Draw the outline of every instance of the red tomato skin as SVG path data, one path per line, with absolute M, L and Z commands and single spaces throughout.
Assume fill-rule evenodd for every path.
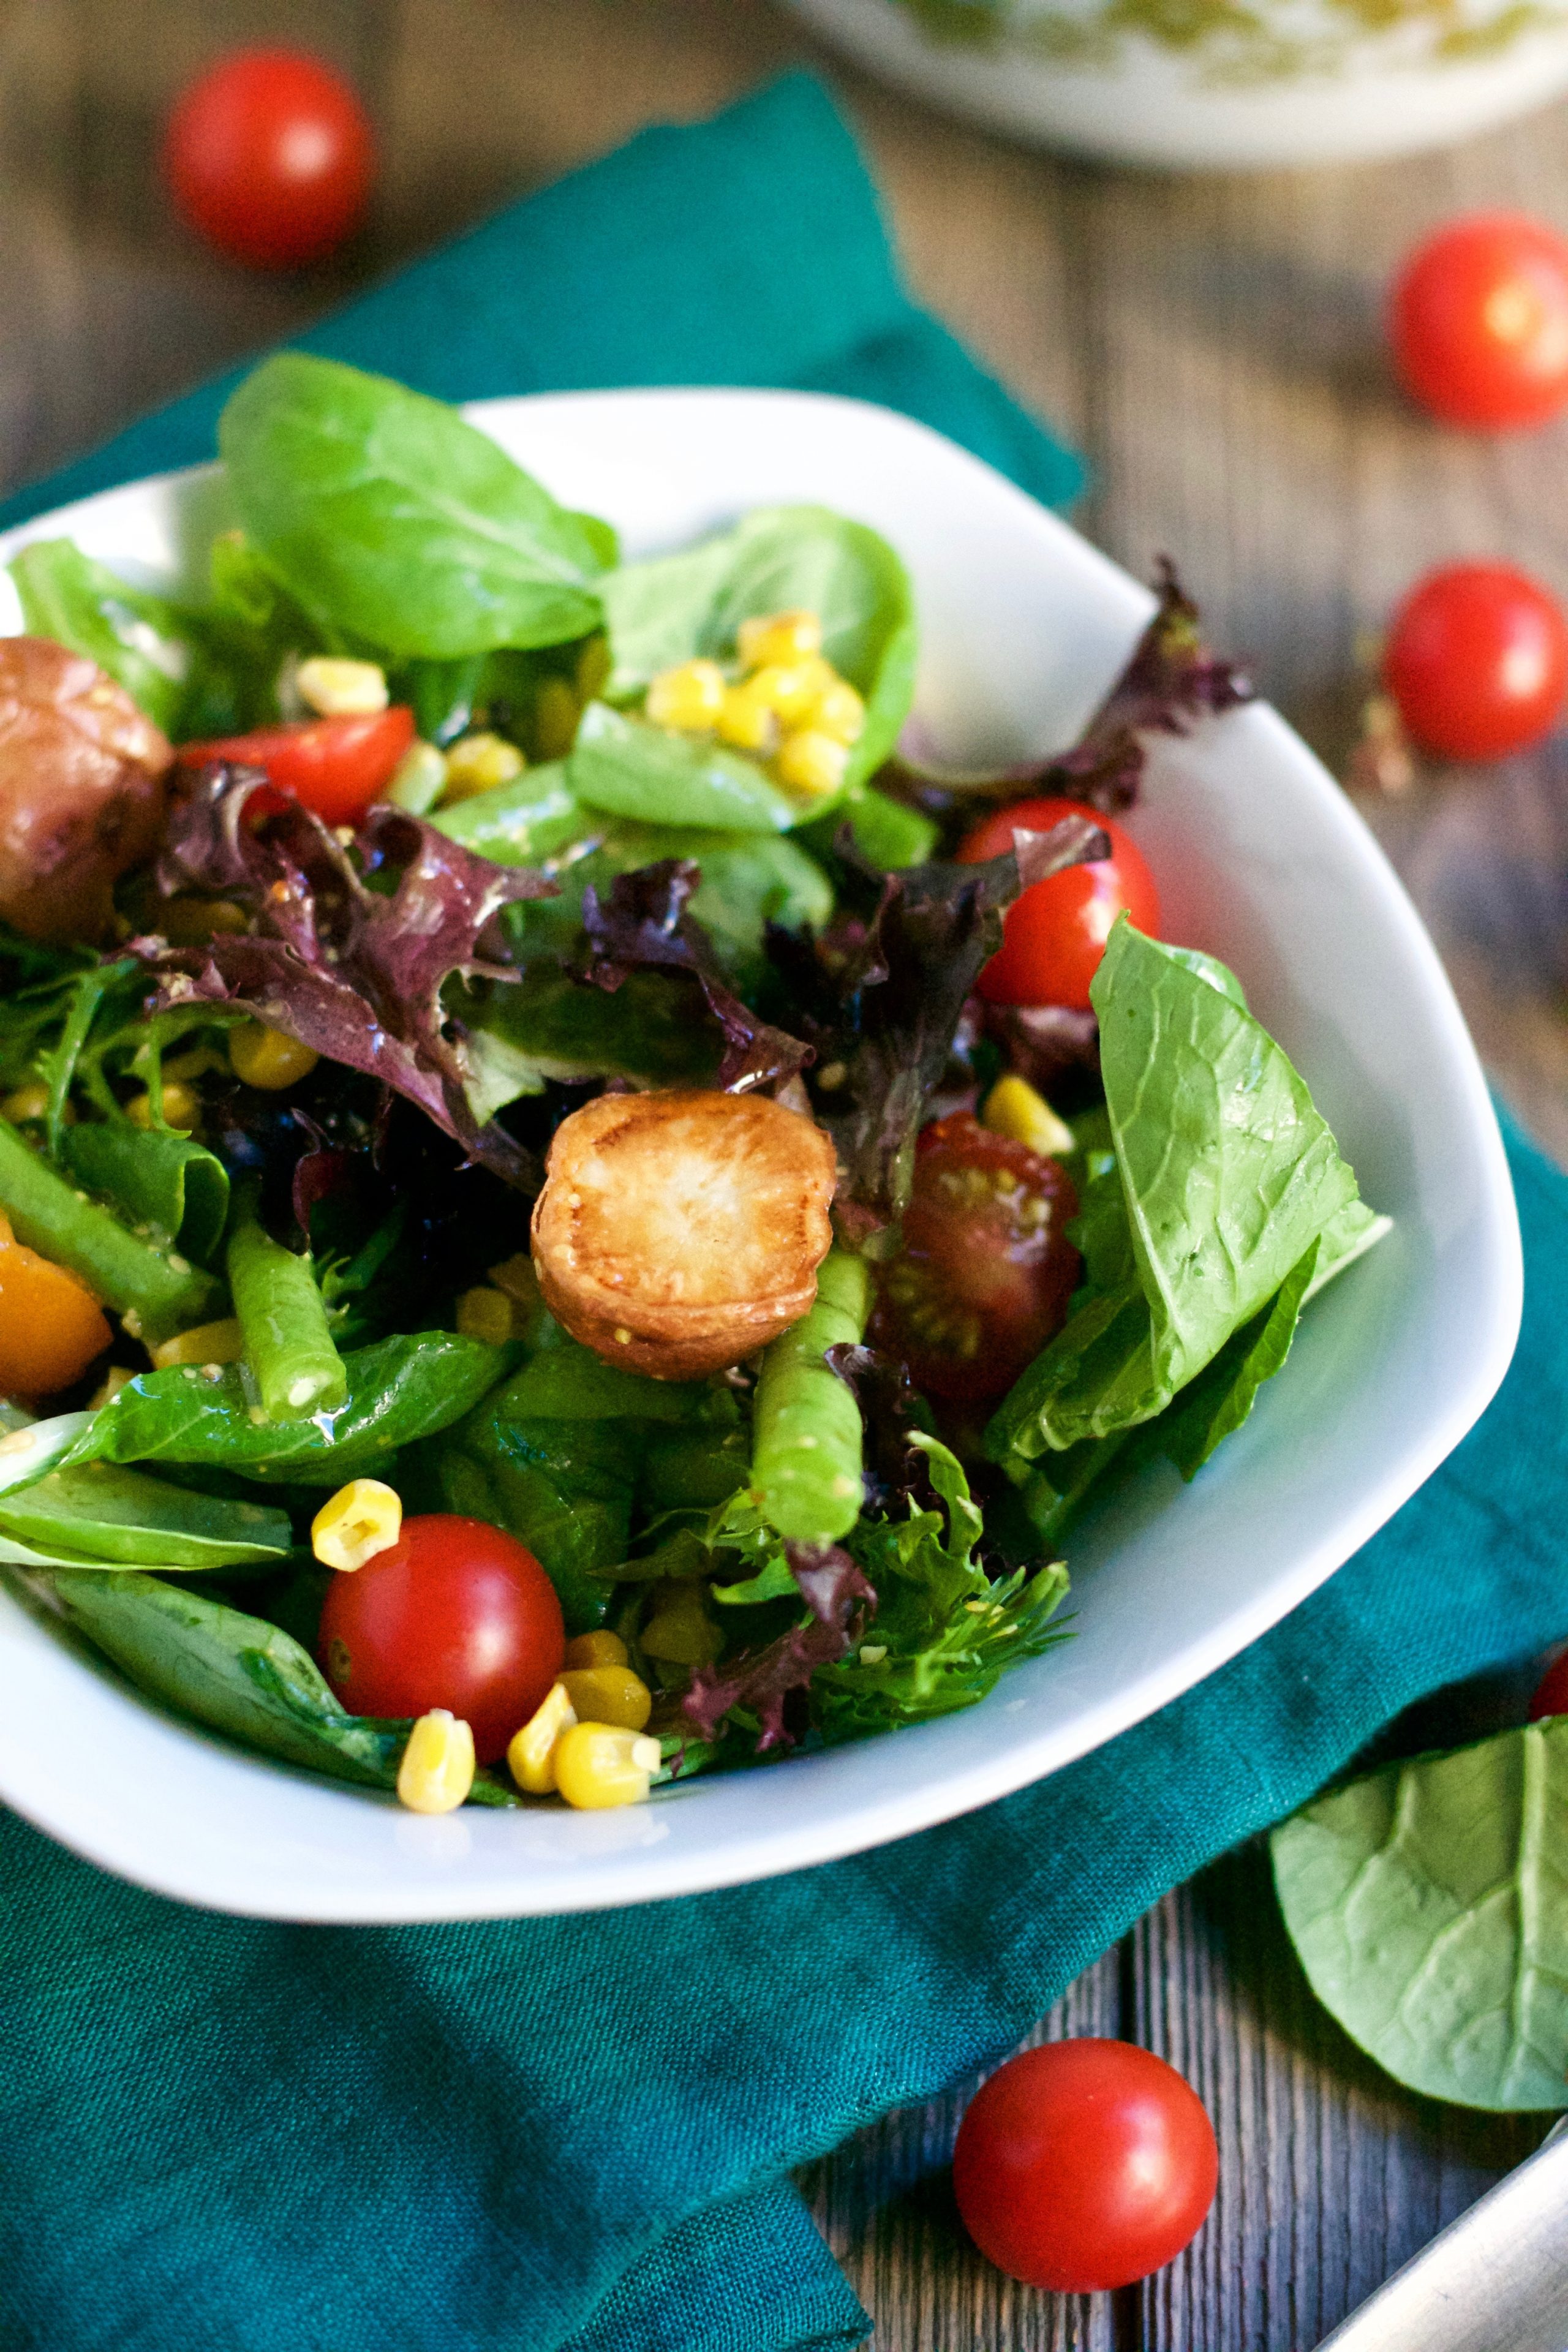
M 1172 2260 L 1195 2235 L 1213 2202 L 1218 2178 L 1217 2147 L 1207 2112 L 1185 2081 L 1156 2055 L 1125 2042 L 1087 2036 L 1020 2053 L 988 2080 L 964 2114 L 954 2149 L 953 2184 L 963 2223 L 982 2253 L 1000 2270 L 1026 2284 L 1060 2292 L 1096 2292 L 1130 2284 Z
M 1438 231 L 1406 259 L 1395 279 L 1390 298 L 1388 326 L 1396 374 L 1410 395 L 1442 421 L 1477 432 L 1528 429 L 1546 422 L 1568 402 L 1568 241 L 1551 226 L 1524 214 L 1499 211 L 1461 217 Z
M 1568 687 L 1568 624 L 1552 593 L 1524 572 L 1498 563 L 1463 562 L 1438 568 L 1419 581 L 1398 607 L 1391 625 L 1384 656 L 1384 677 L 1412 738 L 1427 751 L 1454 760 L 1491 761 L 1525 750 L 1549 733 L 1560 716 Z
M 984 969 L 976 985 L 986 1001 L 1003 1005 L 1058 1005 L 1083 1012 L 1091 1010 L 1089 991 L 1116 916 L 1125 910 L 1136 929 L 1157 937 L 1161 921 L 1158 890 L 1146 863 L 1124 828 L 1095 809 L 1062 797 L 1024 800 L 988 817 L 965 837 L 957 854 L 963 862 L 983 862 L 1009 849 L 1015 829 L 1044 832 L 1068 816 L 1080 816 L 1102 827 L 1112 842 L 1111 858 L 1074 867 L 1030 886 L 1004 918 L 1004 946 Z
M 1568 1653 L 1564 1653 L 1548 1669 L 1533 1693 L 1529 1707 L 1529 1720 L 1533 1723 L 1556 1715 L 1568 1715 Z
M 293 796 L 329 824 L 355 824 L 386 786 L 415 739 L 415 719 L 410 707 L 395 705 L 378 713 L 312 719 L 256 730 L 248 734 L 182 745 L 178 760 L 187 767 L 219 759 L 262 768 L 274 786 Z
M 271 47 L 237 50 L 220 60 L 184 89 L 166 124 L 163 153 L 163 173 L 177 206 L 188 224 L 226 256 L 257 268 L 285 271 L 325 257 L 362 223 L 376 168 L 374 132 L 353 88 L 321 60 L 306 52 Z
M 493 1763 L 545 1697 L 564 1660 L 565 1634 L 559 1598 L 535 1557 L 518 1539 L 487 1523 L 458 1515 L 434 1514 L 405 1519 L 399 1541 L 356 1570 L 335 1573 L 328 1588 L 318 1636 L 318 1655 L 331 1687 L 352 1713 L 391 1717 L 417 1717 L 435 1707 L 445 1707 L 471 1725 L 478 1761 Z

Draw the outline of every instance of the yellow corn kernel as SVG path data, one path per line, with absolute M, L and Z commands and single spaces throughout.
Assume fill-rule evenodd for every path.
M 458 1295 L 456 1306 L 457 1332 L 497 1347 L 511 1339 L 515 1329 L 513 1300 L 501 1290 L 480 1286 Z
M 745 684 L 747 693 L 768 705 L 786 730 L 815 723 L 815 713 L 824 694 L 835 684 L 837 675 L 821 657 L 810 657 L 795 663 L 767 665 L 754 672 Z
M 493 732 L 479 732 L 459 739 L 446 753 L 447 780 L 441 805 L 447 806 L 512 782 L 525 771 L 526 762 L 517 746 Z
M 726 688 L 717 722 L 717 731 L 721 740 L 734 748 L 753 752 L 771 753 L 777 742 L 780 731 L 777 715 L 768 701 L 753 692 L 752 680 L 741 685 Z
M 226 1318 L 192 1328 L 147 1350 L 156 1370 L 184 1365 L 226 1364 L 239 1361 L 243 1353 L 243 1330 L 237 1319 Z
M 200 1108 L 198 1098 L 190 1087 L 178 1081 L 163 1085 L 161 1092 L 163 1119 L 165 1126 L 189 1130 L 196 1126 Z M 151 1096 L 145 1093 L 132 1098 L 126 1106 L 127 1115 L 132 1123 L 144 1129 L 151 1129 L 155 1124 Z
M 800 729 L 786 736 L 779 748 L 774 763 L 775 774 L 787 790 L 819 798 L 837 791 L 843 781 L 849 757 L 847 746 L 816 729 Z
M 738 633 L 738 650 L 742 663 L 750 669 L 775 663 L 790 663 L 821 653 L 823 632 L 819 617 L 814 612 L 799 609 L 742 621 Z
M 575 740 L 582 707 L 569 682 L 559 676 L 548 676 L 542 680 L 536 695 L 532 717 L 534 756 L 542 761 L 560 759 L 571 751 Z
M 566 1643 L 564 1667 L 573 1671 L 605 1666 L 626 1666 L 628 1662 L 628 1652 L 626 1644 L 617 1634 L 607 1629 L 598 1629 L 574 1637 Z
M 651 723 L 681 732 L 702 733 L 719 725 L 728 689 L 720 666 L 710 660 L 694 659 L 656 676 L 649 684 L 645 704 L 645 715 Z
M 39 1081 L 26 1082 L 5 1096 L 0 1103 L 0 1111 L 6 1119 L 14 1123 L 40 1120 L 46 1116 L 50 1090 Z
M 574 682 L 579 698 L 584 703 L 596 698 L 608 681 L 613 665 L 606 637 L 601 633 L 585 641 L 579 651 L 574 668 Z
M 563 1682 L 556 1681 L 531 1719 L 511 1738 L 507 1753 L 509 1768 L 519 1787 L 526 1793 L 544 1796 L 554 1792 L 556 1786 L 555 1755 L 560 1738 L 577 1723 L 577 1717 Z
M 554 1750 L 554 1770 L 560 1793 L 574 1808 L 585 1810 L 610 1808 L 645 1801 L 648 1795 L 651 1775 L 660 1768 L 661 1753 L 658 1740 L 620 1727 L 580 1721 L 563 1734 Z
M 985 1098 L 981 1114 L 981 1123 L 990 1130 L 1020 1142 L 1043 1156 L 1057 1156 L 1074 1150 L 1073 1134 L 1039 1092 L 1018 1075 L 1005 1075 L 995 1083 Z
M 437 805 L 447 785 L 447 764 L 445 755 L 435 744 L 417 739 L 404 755 L 382 797 L 416 816 L 423 816 Z
M 293 680 L 300 698 L 309 710 L 321 716 L 369 715 L 387 709 L 390 697 L 385 674 L 378 665 L 365 661 L 328 656 L 311 656 L 299 665 Z
M 248 921 L 243 909 L 233 900 L 205 898 L 190 892 L 174 896 L 163 905 L 158 928 L 172 946 L 203 946 L 216 935 L 243 933 Z
M 311 1522 L 311 1548 L 315 1558 L 324 1566 L 344 1572 L 358 1570 L 371 1559 L 396 1544 L 401 1535 L 402 1507 L 400 1496 L 390 1486 L 375 1479 L 358 1476 L 339 1488 L 319 1510 Z
M 835 674 L 819 696 L 811 721 L 814 730 L 847 746 L 856 743 L 864 730 L 866 712 L 864 701 L 853 686 Z
M 247 1021 L 232 1029 L 227 1039 L 229 1061 L 236 1076 L 250 1087 L 266 1091 L 281 1091 L 308 1076 L 317 1067 L 318 1054 L 291 1036 L 255 1021 Z
M 96 1412 L 112 1401 L 135 1376 L 128 1367 L 111 1364 L 106 1370 L 102 1381 L 89 1401 L 89 1410 Z
M 443 1814 L 460 1807 L 468 1796 L 475 1776 L 475 1749 L 470 1726 L 446 1709 L 436 1708 L 418 1718 L 413 1727 L 399 1769 L 395 1792 L 407 1809 L 425 1814 Z
M 694 1583 L 670 1582 L 660 1592 L 655 1612 L 639 1634 L 640 1646 L 647 1655 L 663 1663 L 684 1664 L 708 1664 L 717 1657 L 722 1640 L 720 1630 L 708 1616 L 702 1603 L 700 1587 Z
M 579 1720 L 595 1722 L 638 1732 L 646 1727 L 652 1710 L 652 1694 L 641 1679 L 626 1665 L 605 1664 L 564 1671 L 559 1679 L 567 1693 Z

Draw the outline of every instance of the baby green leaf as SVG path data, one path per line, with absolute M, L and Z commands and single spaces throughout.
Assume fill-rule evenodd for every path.
M 1568 1717 L 1557 1717 L 1449 1752 L 1390 1765 L 1320 1797 L 1271 1834 L 1274 1874 L 1287 1926 L 1314 1990 L 1347 2032 L 1386 2071 L 1416 2092 L 1472 2107 L 1528 2111 L 1568 2107 L 1568 1864 L 1561 1828 L 1568 1813 Z
M 65 539 L 32 541 L 7 566 L 18 591 L 26 627 L 93 660 L 123 687 L 145 715 L 168 734 L 179 733 L 192 672 L 202 657 L 191 622 L 164 600 L 131 586 Z
M 287 1558 L 293 1542 L 288 1514 L 258 1504 L 210 1497 L 132 1470 L 100 1462 L 57 1471 L 21 1490 L 0 1496 L 0 1528 L 33 1546 L 103 1562 L 195 1570 L 251 1564 L 268 1565 Z
M 800 805 L 772 782 L 759 763 L 703 738 L 678 734 L 626 715 L 603 703 L 591 703 L 584 714 L 565 770 L 572 793 L 589 809 L 651 824 L 704 827 L 733 834 L 781 833 L 791 829 L 802 813 Z
M 126 1123 L 106 1120 L 63 1129 L 59 1152 L 75 1176 L 91 1191 L 109 1196 L 133 1226 L 146 1227 L 178 1243 L 184 1253 L 202 1263 L 209 1262 L 222 1234 L 228 1209 L 229 1176 L 221 1160 L 195 1139 L 169 1129 L 138 1129 Z

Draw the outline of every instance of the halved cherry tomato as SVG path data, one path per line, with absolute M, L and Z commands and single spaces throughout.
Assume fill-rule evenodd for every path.
M 364 213 L 374 173 L 374 134 L 353 88 L 322 61 L 308 53 L 283 48 L 240 50 L 222 59 L 184 89 L 169 120 L 163 147 L 163 171 L 182 215 L 211 243 L 231 257 L 258 268 L 287 269 L 324 257 L 358 226 Z
M 1396 372 L 1411 395 L 1445 422 L 1478 430 L 1518 429 L 1541 425 L 1568 403 L 1568 240 L 1548 225 L 1519 213 L 1492 212 L 1458 219 L 1441 229 L 1407 257 L 1395 280 L 1390 299 L 1389 328 Z
M 954 2150 L 953 2184 L 963 2221 L 981 2252 L 1005 2273 L 1033 2285 L 1065 2292 L 1094 2292 L 1127 2285 L 1171 2261 L 1194 2236 L 1212 2205 L 1219 2174 L 1215 2137 L 1205 2109 L 1184 2078 L 1155 2054 L 1122 2042 L 1087 2037 L 1046 2045 L 1016 2054 L 984 2084 L 963 2117 Z
M 1030 886 L 1005 916 L 1004 945 L 979 975 L 978 992 L 991 1003 L 1028 1006 L 1048 1004 L 1089 1011 L 1089 986 L 1118 915 L 1125 911 L 1137 929 L 1157 937 L 1161 910 L 1156 885 L 1142 855 L 1121 826 L 1092 808 L 1063 797 L 1024 800 L 987 818 L 965 837 L 957 854 L 963 862 L 982 862 L 1004 854 L 1016 830 L 1045 832 L 1068 816 L 1081 816 L 1100 825 L 1111 839 L 1111 857 L 1071 868 Z
M 959 1111 L 927 1126 L 918 1140 L 911 1199 L 903 1219 L 900 1251 L 882 1270 L 872 1340 L 904 1361 L 916 1386 L 931 1396 L 957 1403 L 980 1403 L 1002 1396 L 1062 1322 L 1081 1264 L 1063 1228 L 1078 1209 L 1074 1185 L 1059 1163 L 981 1127 L 971 1114 Z
M 1568 1714 L 1568 1653 L 1564 1653 L 1549 1668 L 1535 1689 L 1530 1703 L 1529 1720 L 1534 1722 L 1553 1716 Z
M 300 802 L 329 824 L 354 824 L 389 782 L 415 738 L 415 719 L 411 708 L 396 705 L 375 713 L 318 719 L 256 730 L 247 734 L 180 746 L 178 759 L 186 767 L 218 759 L 262 768 L 274 785 Z
M 1490 761 L 1527 749 L 1551 730 L 1562 711 L 1568 687 L 1568 625 L 1557 602 L 1545 588 L 1512 566 L 1463 562 L 1437 569 L 1418 582 L 1398 608 L 1391 625 L 1384 658 L 1384 679 L 1410 734 L 1423 748 L 1444 758 Z
M 110 1342 L 111 1332 L 96 1297 L 73 1273 L 16 1242 L 9 1222 L 0 1215 L 0 1393 L 45 1397 L 74 1383 Z
M 329 1682 L 353 1713 L 402 1718 L 445 1707 L 470 1725 L 479 1762 L 494 1761 L 543 1700 L 563 1663 L 565 1638 L 561 1606 L 554 1589 L 533 1554 L 515 1538 L 485 1522 L 459 1515 L 436 1514 L 405 1518 L 398 1541 L 355 1570 L 335 1573 L 329 1586 L 318 1633 L 318 1653 Z

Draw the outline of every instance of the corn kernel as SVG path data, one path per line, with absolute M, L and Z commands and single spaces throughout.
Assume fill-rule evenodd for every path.
M 847 747 L 815 729 L 801 729 L 786 736 L 777 751 L 774 766 L 779 782 L 790 790 L 816 798 L 836 792 L 843 782 L 848 761 Z
M 182 1365 L 226 1364 L 239 1361 L 244 1351 L 242 1328 L 237 1318 L 225 1318 L 189 1328 L 155 1346 L 150 1347 L 148 1351 L 154 1367 L 161 1370 Z
M 542 1796 L 553 1793 L 556 1788 L 555 1753 L 561 1738 L 577 1723 L 577 1717 L 564 1686 L 557 1680 L 530 1720 L 513 1736 L 507 1751 L 509 1768 L 519 1787 L 526 1793 Z
M 395 772 L 383 797 L 388 802 L 416 816 L 423 816 L 437 805 L 447 785 L 447 762 L 442 751 L 434 744 L 419 739 L 410 745 Z
M 787 664 L 769 664 L 757 670 L 746 682 L 746 691 L 770 707 L 786 730 L 815 723 L 814 715 L 824 694 L 836 683 L 836 672 L 818 656 Z
M 233 900 L 205 898 L 193 893 L 181 893 L 165 901 L 159 919 L 159 929 L 173 946 L 201 946 L 218 934 L 238 934 L 246 930 L 247 919 L 242 908 Z
M 323 1565 L 339 1571 L 356 1571 L 369 1559 L 397 1544 L 402 1529 L 402 1503 L 397 1492 L 381 1481 L 362 1476 L 346 1482 L 319 1510 L 311 1522 L 311 1548 L 315 1558 Z
M 752 691 L 752 681 L 725 688 L 716 729 L 721 740 L 735 748 L 754 752 L 770 753 L 777 743 L 779 733 L 777 714 L 766 700 Z
M 567 1669 L 577 1670 L 612 1665 L 624 1666 L 628 1664 L 628 1652 L 626 1644 L 617 1634 L 607 1629 L 597 1629 L 573 1638 L 566 1644 L 564 1664 Z
M 443 1814 L 462 1806 L 471 1790 L 475 1775 L 474 1744 L 470 1726 L 444 1708 L 434 1708 L 417 1719 L 413 1727 L 399 1769 L 395 1790 L 401 1802 L 411 1811 L 426 1814 Z
M 607 1664 L 564 1671 L 560 1678 L 579 1719 L 640 1732 L 647 1723 L 652 1708 L 652 1695 L 646 1684 L 627 1666 Z
M 478 1286 L 460 1294 L 456 1304 L 456 1321 L 458 1333 L 498 1347 L 510 1340 L 514 1333 L 514 1307 L 512 1299 L 499 1288 Z
M 49 1089 L 39 1081 L 26 1083 L 5 1096 L 0 1103 L 0 1111 L 6 1119 L 14 1123 L 41 1120 L 46 1116 L 49 1099 Z
M 661 1753 L 658 1740 L 626 1728 L 598 1723 L 578 1722 L 560 1738 L 554 1755 L 555 1776 L 561 1795 L 575 1809 L 608 1809 L 647 1800 L 652 1774 L 660 1768 Z
M 864 730 L 866 713 L 864 701 L 854 687 L 836 674 L 820 694 L 811 722 L 815 730 L 847 746 L 856 744 Z
M 717 726 L 724 707 L 727 688 L 720 666 L 710 660 L 694 659 L 656 676 L 649 684 L 645 704 L 645 715 L 651 723 L 682 732 L 704 732 Z
M 1045 1157 L 1070 1152 L 1075 1146 L 1071 1129 L 1057 1115 L 1043 1096 L 1018 1075 L 1005 1075 L 995 1083 L 985 1098 L 981 1114 L 981 1123 L 990 1130 L 1020 1142 Z
M 542 680 L 536 695 L 532 717 L 533 747 L 536 757 L 543 761 L 565 757 L 573 749 L 581 715 L 581 704 L 568 681 L 557 676 L 548 676 Z
M 293 681 L 300 701 L 312 712 L 324 717 L 368 715 L 386 710 L 390 699 L 385 674 L 378 665 L 365 661 L 328 656 L 312 656 L 299 664 Z
M 193 1090 L 179 1081 L 161 1086 L 161 1103 L 163 1125 L 189 1131 L 195 1127 L 199 1115 L 199 1101 Z M 126 1106 L 127 1115 L 133 1124 L 144 1129 L 150 1129 L 156 1124 L 151 1095 L 146 1093 L 132 1098 Z
M 647 1655 L 662 1663 L 696 1665 L 711 1664 L 723 1643 L 720 1630 L 706 1614 L 696 1587 L 667 1586 L 654 1614 L 639 1633 L 640 1646 Z
M 524 772 L 526 763 L 518 747 L 493 732 L 479 732 L 462 738 L 446 752 L 447 780 L 441 805 L 447 806 L 512 782 Z
M 819 617 L 814 612 L 799 609 L 742 621 L 738 633 L 738 652 L 746 668 L 757 668 L 768 664 L 794 662 L 821 653 L 823 632 Z
M 231 1030 L 227 1040 L 230 1066 L 243 1083 L 263 1091 L 280 1091 L 302 1080 L 315 1069 L 319 1057 L 315 1052 L 283 1032 L 249 1020 Z

